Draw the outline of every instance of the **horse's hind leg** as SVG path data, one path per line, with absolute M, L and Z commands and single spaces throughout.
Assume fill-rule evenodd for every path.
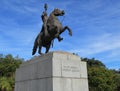
M 42 54 L 41 52 L 42 46 L 39 46 L 39 48 L 38 52 L 41 56 Z
M 46 52 L 44 53 L 48 53 L 50 48 L 50 44 L 46 46 Z
M 65 31 L 67 29 L 69 31 L 69 35 L 72 36 L 72 30 L 67 26 L 66 26 L 62 29 L 61 33 Z

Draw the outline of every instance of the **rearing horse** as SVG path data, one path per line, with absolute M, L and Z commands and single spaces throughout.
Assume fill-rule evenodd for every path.
M 72 36 L 72 32 L 70 28 L 68 26 L 62 27 L 62 25 L 58 19 L 57 16 L 63 16 L 64 14 L 64 10 L 54 9 L 50 15 L 47 21 L 47 29 L 48 33 L 45 37 L 43 31 L 44 31 L 43 28 L 44 29 L 42 25 L 42 29 L 41 31 L 36 38 L 34 44 L 32 54 L 33 56 L 36 52 L 38 47 L 39 47 L 38 53 L 41 55 L 42 55 L 41 50 L 42 47 L 45 47 L 46 48 L 46 52 L 45 52 L 46 54 L 49 50 L 51 45 L 52 40 L 53 40 L 58 37 L 59 37 L 59 35 L 65 31 L 67 29 L 69 31 L 69 35 Z

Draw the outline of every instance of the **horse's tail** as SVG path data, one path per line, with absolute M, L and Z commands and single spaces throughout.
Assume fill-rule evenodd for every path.
M 38 41 L 37 41 L 39 36 L 40 35 L 38 35 L 35 40 L 34 43 L 33 50 L 32 51 L 32 55 L 34 55 L 36 53 L 38 45 Z

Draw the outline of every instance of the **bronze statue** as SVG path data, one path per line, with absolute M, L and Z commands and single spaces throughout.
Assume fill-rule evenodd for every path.
M 44 10 L 41 16 L 43 23 L 42 29 L 43 28 L 41 32 L 43 32 L 44 36 L 48 35 L 47 26 L 47 19 L 48 21 L 47 11 L 46 13 L 48 6 L 46 3 L 44 6 L 45 12 Z M 59 35 L 57 38 L 59 42 L 60 41 L 64 39 L 63 38 L 62 39 Z
M 47 10 L 47 4 L 45 4 L 45 12 L 42 13 L 45 14 L 45 17 L 44 16 L 41 17 L 43 18 L 43 25 L 40 33 L 38 34 L 38 36 L 36 37 L 35 42 L 34 42 L 33 51 L 32 51 L 32 55 L 34 55 L 36 52 L 38 47 L 39 47 L 39 49 L 38 52 L 40 55 L 42 55 L 41 50 L 42 47 L 45 47 L 46 48 L 46 52 L 45 53 L 47 53 L 49 50 L 52 42 L 55 38 L 58 38 L 59 41 L 61 41 L 62 39 L 60 36 L 61 33 L 63 33 L 67 29 L 69 31 L 69 35 L 72 36 L 72 32 L 71 29 L 68 26 L 62 27 L 62 25 L 58 19 L 57 16 L 63 16 L 65 13 L 64 10 L 60 10 L 60 9 L 54 9 L 47 20 L 47 18 L 45 18 L 47 16 L 46 10 Z M 44 17 L 46 20 L 44 21 Z

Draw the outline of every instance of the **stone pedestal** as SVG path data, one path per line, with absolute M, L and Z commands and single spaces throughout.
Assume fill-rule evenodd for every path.
M 87 73 L 86 62 L 82 62 L 79 56 L 74 55 L 69 53 L 63 52 L 52 52 L 41 56 L 35 57 L 29 61 L 26 62 L 21 65 L 19 69 L 16 70 L 15 87 L 15 91 L 89 91 L 88 88 L 88 82 Z

